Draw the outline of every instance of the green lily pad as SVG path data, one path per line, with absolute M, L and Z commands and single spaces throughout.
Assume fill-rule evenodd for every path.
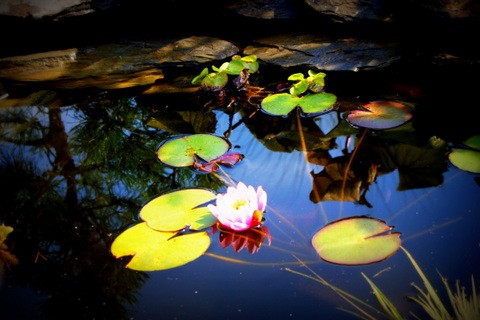
M 401 247 L 400 232 L 389 232 L 393 229 L 383 221 L 378 219 L 360 216 L 362 217 L 351 217 L 335 221 L 326 225 L 313 236 L 312 240 L 312 244 L 319 255 L 323 260 L 336 264 L 347 265 L 362 265 L 374 263 L 384 260 L 395 253 Z
M 464 144 L 469 147 L 476 150 L 480 151 L 480 135 L 475 135 L 477 136 L 473 136 L 464 141 Z
M 205 232 L 194 233 L 176 236 L 176 232 L 163 232 L 152 229 L 144 222 L 136 225 L 128 229 L 119 235 L 113 242 L 111 248 L 112 254 L 117 258 L 125 256 L 133 256 L 126 267 L 134 270 L 143 271 L 152 271 L 169 269 L 181 266 L 194 260 L 204 254 L 209 247 L 211 242 L 209 235 Z
M 448 157 L 451 163 L 458 168 L 462 170 L 474 173 L 480 173 L 480 136 L 472 136 L 463 143 L 473 149 L 465 149 L 457 148 L 453 149 L 451 153 L 449 153 Z
M 403 103 L 392 101 L 374 101 L 367 104 L 363 105 L 361 109 L 349 111 L 346 120 L 353 125 L 356 126 L 374 129 L 387 129 L 397 127 L 403 124 L 412 118 L 412 113 L 409 107 Z
M 149 202 L 141 209 L 140 214 L 141 219 L 147 222 L 149 227 L 160 231 L 177 231 L 183 229 L 188 226 L 193 230 L 200 230 L 211 226 L 216 222 L 216 218 L 211 214 L 207 207 L 202 205 L 216 198 L 215 194 L 205 189 L 184 189 L 167 193 L 155 198 Z
M 304 114 L 308 114 L 326 112 L 330 110 L 336 102 L 336 96 L 329 93 L 319 93 L 302 96 L 297 96 L 298 92 L 305 90 L 307 85 L 305 81 L 299 83 L 299 87 L 302 83 L 305 86 L 301 88 L 293 86 L 295 94 L 281 93 L 268 96 L 261 101 L 261 108 L 266 112 L 272 115 L 280 115 L 285 116 L 289 114 L 295 107 L 299 106 Z
M 319 93 L 315 94 L 312 94 L 302 97 L 300 101 L 299 100 L 299 105 L 303 112 L 307 114 L 312 113 L 316 113 L 327 112 L 331 110 L 336 102 L 337 99 L 335 95 L 330 93 Z
M 181 167 L 192 166 L 195 161 L 195 155 L 206 161 L 211 161 L 226 153 L 230 148 L 230 144 L 224 139 L 220 137 L 208 134 L 194 134 L 175 138 L 167 141 L 158 149 L 157 154 L 159 160 L 168 165 L 176 167 Z
M 286 93 L 278 93 L 280 94 L 275 94 L 268 96 L 262 100 L 261 104 L 261 108 L 266 112 L 272 115 L 281 115 L 285 116 L 289 114 L 299 103 L 300 98 L 294 95 Z

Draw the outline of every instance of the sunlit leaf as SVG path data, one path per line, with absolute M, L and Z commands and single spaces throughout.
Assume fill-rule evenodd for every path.
M 293 81 L 299 81 L 304 80 L 304 74 L 302 73 L 297 73 L 290 75 L 288 78 L 288 80 Z
M 298 105 L 300 98 L 296 96 L 286 93 L 278 93 L 280 94 L 275 94 L 268 96 L 262 100 L 261 104 L 261 108 L 266 112 L 272 115 L 287 115 Z
M 314 71 L 309 70 L 308 75 L 309 73 L 309 79 L 308 77 L 309 83 L 309 89 L 314 92 L 321 92 L 323 89 L 325 85 L 325 79 L 326 74 L 321 72 L 317 73 L 312 72 Z
M 290 88 L 289 93 L 293 95 L 298 96 L 304 93 L 308 90 L 308 83 L 306 79 L 303 79 L 295 84 Z
M 245 68 L 249 70 L 249 73 L 253 73 L 257 72 L 259 68 L 259 64 L 257 60 L 257 56 L 255 55 L 249 55 L 244 57 L 243 56 L 240 60 L 243 62 L 244 68 Z
M 208 68 L 204 68 L 201 73 L 194 78 L 191 82 L 191 83 L 195 85 L 199 85 L 201 82 L 208 74 L 209 73 Z
M 379 219 L 364 217 L 351 217 L 332 222 L 326 225 L 313 236 L 312 243 L 315 249 L 322 259 L 332 263 L 346 265 L 360 265 L 369 264 L 381 261 L 392 255 L 401 247 L 400 232 L 390 232 L 392 228 Z
M 347 121 L 356 126 L 374 129 L 384 129 L 393 128 L 401 125 L 412 118 L 412 113 L 409 107 L 403 103 L 392 101 L 374 101 L 367 104 L 363 105 L 361 109 L 353 110 L 349 112 L 346 118 Z
M 140 217 L 147 222 L 149 227 L 160 231 L 177 231 L 183 229 L 188 226 L 193 230 L 198 230 L 203 229 L 212 225 L 216 222 L 216 218 L 210 213 L 206 206 L 200 206 L 216 198 L 215 194 L 208 190 L 195 188 L 196 189 L 184 189 L 167 193 L 155 198 L 146 204 L 140 211 Z
M 480 151 L 463 149 L 455 149 L 447 156 L 452 164 L 462 170 L 474 173 L 480 173 Z
M 228 81 L 228 76 L 226 72 L 213 72 L 208 74 L 203 78 L 201 82 L 202 86 L 208 90 L 215 91 L 219 90 L 225 87 Z
M 245 68 L 243 62 L 239 59 L 237 60 L 233 60 L 228 63 L 226 63 L 226 66 L 224 70 L 227 74 L 234 75 L 239 75 L 243 70 Z
M 170 269 L 181 266 L 194 260 L 204 254 L 209 247 L 211 242 L 209 235 L 205 232 L 194 233 L 176 236 L 176 232 L 169 232 L 157 231 L 151 228 L 145 223 L 139 223 L 120 234 L 113 242 L 111 247 L 111 251 L 114 256 L 118 258 L 125 256 L 133 256 L 129 263 L 125 266 L 131 269 L 141 271 L 150 271 Z
M 307 95 L 301 98 L 299 102 L 299 105 L 302 111 L 307 114 L 312 113 L 320 113 L 330 111 L 336 102 L 337 99 L 336 96 L 330 93 L 319 93 L 317 94 L 313 94 Z
M 172 139 L 167 141 L 161 146 L 157 152 L 158 158 L 165 164 L 177 167 L 193 166 L 195 159 L 195 155 L 206 161 L 210 161 L 215 159 L 222 155 L 229 150 L 230 144 L 223 138 L 217 136 L 206 134 L 194 134 Z
M 451 163 L 460 169 L 466 171 L 474 173 L 480 173 L 480 135 L 476 135 L 478 136 L 473 136 L 464 141 L 464 145 L 473 149 L 454 148 L 448 157 Z
M 480 151 L 480 135 L 475 135 L 477 136 L 473 136 L 464 141 L 464 144 L 469 147 L 476 150 Z

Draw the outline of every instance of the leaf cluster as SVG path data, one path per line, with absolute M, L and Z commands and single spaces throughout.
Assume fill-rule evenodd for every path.
M 243 72 L 249 74 L 257 72 L 259 68 L 259 64 L 255 55 L 252 55 L 241 57 L 235 54 L 229 62 L 224 62 L 218 69 L 216 66 L 212 66 L 212 72 L 207 67 L 202 70 L 201 73 L 194 78 L 191 83 L 195 85 L 201 85 L 202 88 L 208 91 L 219 91 L 225 88 L 229 81 L 229 75 L 241 76 Z

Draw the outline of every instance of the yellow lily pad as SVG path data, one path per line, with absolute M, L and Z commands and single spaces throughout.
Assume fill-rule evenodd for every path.
M 349 265 L 361 265 L 374 263 L 384 260 L 394 254 L 401 247 L 400 232 L 389 232 L 394 228 L 389 226 L 383 221 L 378 219 L 361 216 L 347 218 L 335 221 L 326 225 L 313 236 L 312 240 L 312 244 L 317 252 L 323 260 L 336 264 Z
M 470 149 L 464 148 L 454 148 L 448 156 L 449 159 L 452 164 L 462 170 L 474 173 L 480 173 L 480 135 L 472 136 L 463 143 Z
M 211 226 L 216 222 L 216 218 L 211 214 L 206 205 L 201 206 L 217 197 L 214 193 L 205 189 L 194 188 L 192 189 L 184 189 L 167 193 L 155 198 L 149 202 L 141 209 L 140 214 L 141 219 L 145 221 L 150 228 L 161 231 L 177 231 L 183 229 L 187 226 L 193 230 L 200 230 Z
M 117 237 L 112 244 L 111 249 L 112 254 L 117 258 L 125 256 L 133 256 L 126 267 L 134 270 L 143 271 L 152 271 L 170 269 L 184 265 L 198 258 L 206 252 L 210 245 L 211 241 L 207 232 L 201 232 L 175 236 L 176 232 L 157 231 L 149 227 L 144 221 L 126 230 Z

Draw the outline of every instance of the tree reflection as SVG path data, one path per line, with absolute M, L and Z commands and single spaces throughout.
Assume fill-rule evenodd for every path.
M 224 185 L 214 175 L 198 174 L 191 168 L 171 169 L 162 164 L 154 155 L 160 143 L 169 136 L 168 132 L 145 125 L 151 110 L 138 105 L 134 99 L 119 99 L 103 97 L 97 101 L 91 100 L 68 107 L 60 107 L 66 103 L 52 91 L 43 93 L 38 107 L 17 107 L 1 111 L 0 137 L 2 146 L 0 178 L 2 208 L 0 222 L 12 226 L 14 230 L 9 237 L 9 246 L 19 259 L 19 265 L 11 268 L 7 277 L 7 285 L 28 286 L 47 297 L 41 307 L 42 317 L 55 319 L 69 317 L 81 319 L 129 319 L 127 305 L 136 303 L 135 294 L 149 276 L 124 268 L 124 261 L 116 259 L 110 253 L 111 242 L 124 229 L 137 222 L 139 209 L 151 198 L 172 188 L 206 186 L 217 189 Z

